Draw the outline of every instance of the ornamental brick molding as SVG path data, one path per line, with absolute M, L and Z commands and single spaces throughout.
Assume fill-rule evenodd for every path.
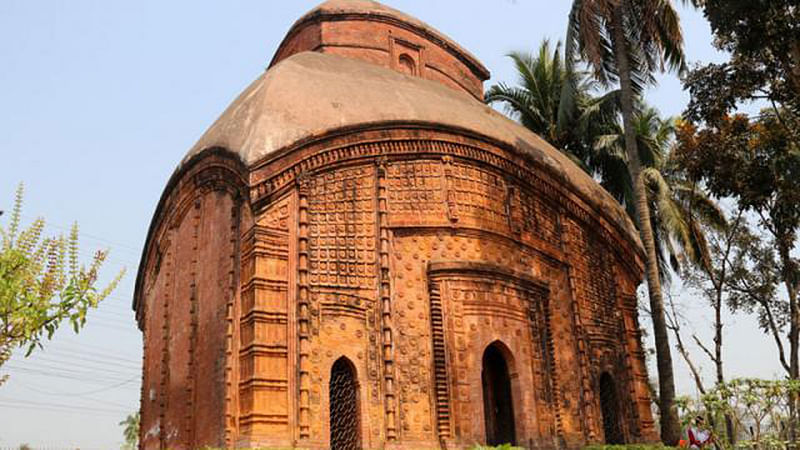
M 416 19 L 369 0 L 332 0 L 317 7 L 293 24 L 265 73 L 243 92 L 190 150 L 168 182 L 152 220 L 138 272 L 133 306 L 144 340 L 140 446 L 145 449 L 218 447 L 259 448 L 468 448 L 477 443 L 511 442 L 530 449 L 572 448 L 609 439 L 637 442 L 656 441 L 636 307 L 636 288 L 642 280 L 643 254 L 635 229 L 617 202 L 562 154 L 535 135 L 483 104 L 483 83 L 490 75 L 477 59 L 447 37 Z

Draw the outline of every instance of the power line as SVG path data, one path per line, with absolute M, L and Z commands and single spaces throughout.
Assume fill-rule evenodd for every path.
M 84 410 L 79 408 L 65 409 L 51 408 L 44 406 L 38 406 L 18 404 L 5 404 L 0 401 L 0 408 L 26 409 L 44 411 L 63 413 L 67 412 L 71 414 L 94 415 L 106 415 L 119 417 L 119 415 L 124 415 L 129 413 L 129 411 L 113 410 L 103 411 L 99 411 L 95 409 L 91 410 Z
M 64 339 L 57 341 L 53 341 L 51 345 L 46 348 L 60 348 L 61 346 L 65 346 L 70 349 L 75 349 L 82 351 L 91 352 L 101 354 L 106 354 L 115 357 L 116 354 L 112 353 L 116 348 L 110 348 L 103 346 L 92 345 L 83 340 L 80 342 L 76 342 L 76 339 Z
M 112 317 L 107 316 L 100 314 L 92 318 L 88 318 L 86 324 L 102 324 L 112 326 L 117 326 L 124 330 L 134 331 L 135 327 L 135 322 L 131 320 L 128 322 Z
M 102 406 L 116 406 L 126 408 L 130 405 L 126 404 L 120 403 L 107 400 L 108 399 L 102 400 L 85 396 L 83 396 L 77 400 L 84 401 L 88 401 L 98 403 Z M 92 405 L 81 405 L 77 405 L 78 406 L 85 406 L 92 407 Z M 16 401 L 16 399 L 8 399 L 11 401 Z M 36 389 L 27 388 L 33 391 Z M 27 400 L 21 400 L 24 401 L 29 401 Z M 52 393 L 48 395 L 53 395 Z M 49 402 L 46 404 L 50 404 Z
M 33 361 L 35 362 L 25 362 L 25 368 L 46 369 L 65 372 L 65 373 L 86 374 L 93 375 L 98 372 L 102 372 L 107 374 L 129 376 L 138 369 L 131 367 L 126 370 L 116 370 L 102 367 L 100 368 L 89 368 L 89 370 L 78 370 L 57 365 L 48 364 L 47 362 L 42 363 Z
M 16 371 L 50 377 L 76 380 L 86 382 L 117 382 L 124 381 L 124 377 L 130 376 L 132 373 L 100 374 L 89 372 L 67 372 L 62 369 L 54 369 L 63 371 L 59 373 L 53 369 L 47 369 L 39 367 L 21 367 L 10 364 L 5 364 L 4 367 L 7 366 Z
M 50 353 L 55 353 L 56 355 L 60 352 L 81 356 L 87 355 L 97 357 L 104 361 L 115 360 L 125 363 L 129 363 L 135 365 L 141 365 L 141 359 L 137 360 L 125 358 L 104 353 L 85 350 L 75 350 L 71 347 L 65 348 L 54 348 L 51 346 L 38 354 L 46 356 Z M 71 357 L 66 355 L 64 356 Z
M 15 406 L 14 404 L 27 406 L 57 409 L 63 408 L 62 411 L 69 411 L 76 410 L 100 412 L 112 412 L 110 413 L 119 412 L 124 413 L 129 412 L 129 410 L 102 408 L 80 405 L 72 405 L 52 403 L 43 403 L 24 400 L 0 398 L 0 405 L 4 403 L 7 404 L 12 404 L 6 406 Z
M 138 256 L 141 249 L 137 249 L 136 247 L 131 245 L 113 241 L 108 239 L 90 234 L 80 231 L 80 226 L 78 233 L 79 237 L 84 237 L 93 240 L 124 248 Z M 60 229 L 68 233 L 71 232 L 72 227 L 61 224 L 57 222 L 53 222 L 48 219 L 41 217 L 32 216 L 24 214 L 19 215 L 26 220 L 33 221 L 41 218 L 45 221 L 45 225 Z M 10 210 L 13 208 L 9 208 L 6 210 Z
M 53 373 L 52 371 L 45 371 L 34 369 L 16 367 L 14 368 L 15 372 L 20 372 L 30 374 L 34 376 L 39 376 L 57 379 L 78 381 L 87 384 L 92 384 L 96 385 L 99 383 L 117 382 L 124 381 L 119 378 L 98 377 L 98 376 L 91 377 L 83 376 L 75 376 L 64 374 Z M 12 372 L 7 375 L 12 375 L 12 381 L 14 378 Z
M 136 381 L 140 381 L 140 376 L 136 375 L 130 379 L 94 390 L 74 393 L 76 392 L 65 393 L 63 392 L 53 392 L 43 391 L 16 380 L 15 383 L 25 388 L 41 394 L 48 395 L 65 396 L 69 397 L 76 396 L 85 396 L 120 388 Z
M 101 322 L 95 322 L 94 325 L 99 326 L 105 328 L 123 332 L 138 336 L 138 329 L 134 328 L 129 328 L 126 326 L 117 325 L 113 325 Z
M 102 359 L 88 358 L 84 356 L 62 355 L 47 355 L 39 354 L 32 361 L 28 361 L 34 363 L 40 361 L 45 363 L 50 362 L 59 364 L 63 364 L 77 362 L 81 362 L 85 364 L 117 367 L 121 367 L 138 370 L 141 366 L 141 363 L 111 361 Z
M 131 320 L 136 318 L 132 310 L 129 309 L 124 312 L 119 311 L 115 309 L 109 308 L 102 308 L 103 304 L 101 303 L 99 307 L 90 311 L 90 313 L 95 313 L 103 315 L 111 316 L 122 319 Z M 109 303 L 110 306 L 114 304 Z

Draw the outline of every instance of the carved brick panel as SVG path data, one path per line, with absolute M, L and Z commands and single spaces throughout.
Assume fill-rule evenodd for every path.
M 309 179 L 308 201 L 309 205 L 309 260 L 310 264 L 309 285 L 314 286 L 323 286 L 350 289 L 375 289 L 377 272 L 376 267 L 377 258 L 376 249 L 375 181 L 374 166 L 351 167 L 322 173 Z
M 374 164 L 339 168 L 307 176 L 302 187 L 301 206 L 306 205 L 300 216 L 306 219 L 307 236 L 299 236 L 306 241 L 307 267 L 306 284 L 299 289 L 307 291 L 307 326 L 305 339 L 308 361 L 301 369 L 301 377 L 307 372 L 308 382 L 300 387 L 308 392 L 307 417 L 308 435 L 300 437 L 311 445 L 328 445 L 330 420 L 328 390 L 332 366 L 339 357 L 345 356 L 354 366 L 360 401 L 360 434 L 364 448 L 383 439 L 385 405 L 383 400 L 381 332 L 382 322 L 379 305 L 379 250 L 377 197 L 378 187 L 377 172 Z

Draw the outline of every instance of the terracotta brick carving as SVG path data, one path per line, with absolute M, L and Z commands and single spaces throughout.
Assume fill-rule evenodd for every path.
M 573 448 L 607 439 L 604 429 L 615 429 L 629 442 L 656 440 L 634 295 L 642 277 L 642 251 L 636 232 L 622 209 L 593 180 L 538 137 L 482 104 L 482 83 L 489 74 L 475 58 L 436 30 L 409 16 L 368 0 L 334 0 L 323 4 L 296 22 L 279 48 L 268 71 L 240 96 L 190 151 L 167 184 L 152 220 L 137 279 L 134 306 L 144 337 L 141 448 L 255 447 L 278 448 L 468 448 L 477 443 L 512 442 L 526 448 Z

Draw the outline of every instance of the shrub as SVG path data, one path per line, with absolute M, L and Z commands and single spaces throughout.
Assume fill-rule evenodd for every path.
M 585 447 L 585 450 L 662 450 L 677 449 L 677 447 L 671 447 L 665 446 L 661 444 L 638 444 L 616 445 L 602 445 L 592 445 Z

